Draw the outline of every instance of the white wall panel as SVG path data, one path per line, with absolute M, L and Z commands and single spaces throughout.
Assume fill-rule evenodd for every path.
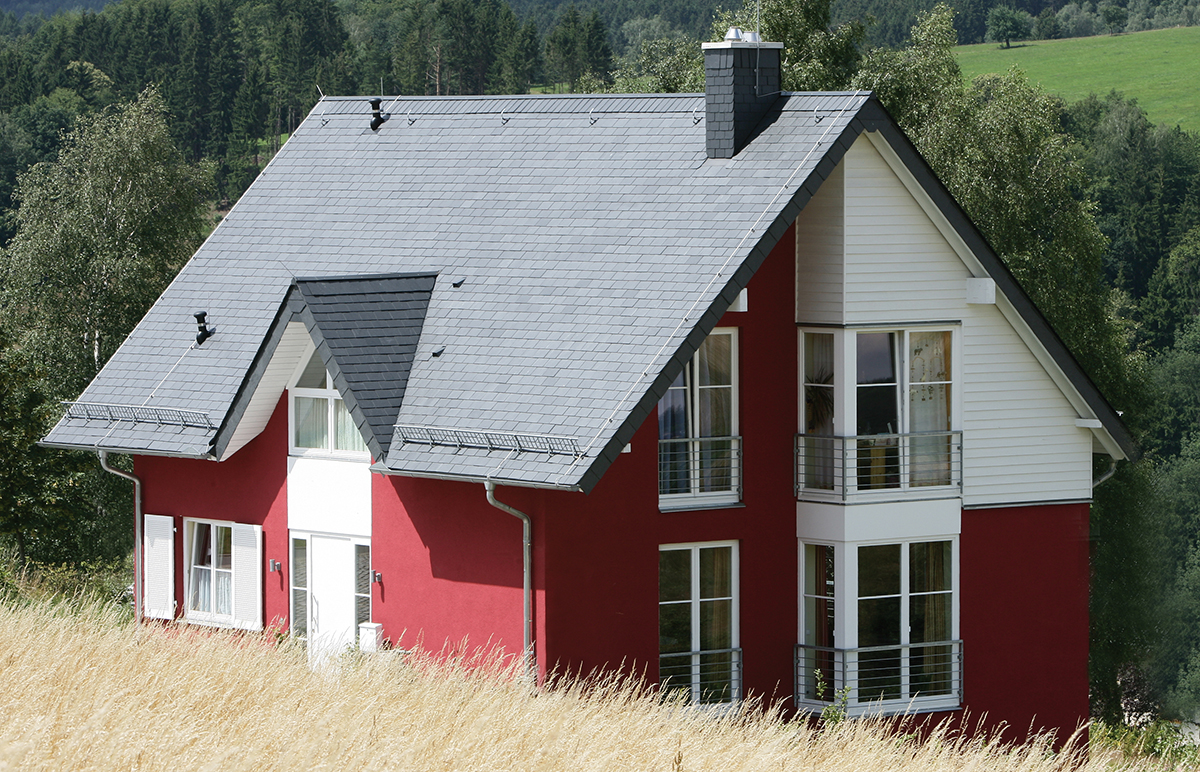
M 964 440 L 964 506 L 1091 498 L 1091 431 L 1075 427 L 1076 411 L 995 304 L 966 304 L 966 281 L 972 273 L 898 176 L 865 136 L 859 138 L 843 160 L 845 179 L 845 320 L 848 325 L 934 321 L 961 321 L 962 425 Z
M 288 528 L 293 530 L 366 537 L 371 536 L 371 477 L 368 463 L 305 457 L 289 457 L 287 485 L 288 505 Z
M 800 323 L 838 324 L 843 320 L 843 209 L 844 175 L 840 164 L 802 211 L 796 222 L 797 287 L 796 292 L 796 321 Z

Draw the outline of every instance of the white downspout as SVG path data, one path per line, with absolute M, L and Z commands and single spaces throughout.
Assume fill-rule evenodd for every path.
M 105 471 L 132 481 L 134 485 L 135 527 L 135 539 L 134 560 L 135 564 L 134 589 L 135 619 L 139 624 L 143 621 L 142 610 L 142 482 L 136 475 L 111 467 L 108 463 L 108 452 L 104 450 L 97 450 L 101 467 Z
M 523 618 L 524 626 L 523 655 L 527 680 L 535 685 L 537 676 L 536 657 L 533 641 L 532 596 L 532 526 L 530 517 L 516 509 L 497 500 L 494 495 L 495 484 L 490 478 L 485 481 L 488 504 L 521 520 L 523 528 Z

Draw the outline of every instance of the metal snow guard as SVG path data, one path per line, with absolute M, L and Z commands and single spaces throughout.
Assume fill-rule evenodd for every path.
M 88 420 L 121 421 L 144 424 L 214 429 L 207 412 L 183 410 L 171 408 L 112 404 L 88 402 L 75 402 L 65 401 L 61 403 L 66 407 L 65 418 Z
M 463 430 L 434 427 L 396 424 L 394 427 L 402 443 L 438 446 L 538 453 L 553 455 L 567 455 L 578 457 L 583 455 L 575 438 L 565 436 L 526 434 L 490 431 Z

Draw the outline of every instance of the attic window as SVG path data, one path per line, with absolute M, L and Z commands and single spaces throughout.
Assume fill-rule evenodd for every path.
M 368 452 L 360 432 L 333 383 L 319 355 L 314 350 L 299 373 L 290 391 L 291 455 L 328 455 L 359 458 Z

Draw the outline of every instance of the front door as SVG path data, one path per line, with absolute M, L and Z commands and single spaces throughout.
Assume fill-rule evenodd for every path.
M 292 531 L 291 609 L 292 633 L 307 643 L 311 662 L 317 663 L 356 646 L 359 624 L 371 621 L 371 575 L 370 546 L 367 538 L 296 532 Z

